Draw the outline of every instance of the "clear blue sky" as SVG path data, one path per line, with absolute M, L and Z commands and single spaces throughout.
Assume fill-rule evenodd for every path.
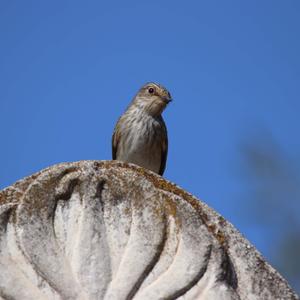
M 0 189 L 47 166 L 66 161 L 75 161 L 89 159 L 104 160 L 111 158 L 111 135 L 116 121 L 140 86 L 145 82 L 154 81 L 161 83 L 169 89 L 174 100 L 164 113 L 169 132 L 169 153 L 165 177 L 181 186 L 206 202 L 233 223 L 268 258 L 273 237 L 268 230 L 253 225 L 254 215 L 246 215 L 253 223 L 245 221 L 245 214 L 239 214 L 249 199 L 245 196 L 249 187 L 239 175 L 241 162 L 240 143 L 249 139 L 253 128 L 267 128 L 282 148 L 293 158 L 299 157 L 300 149 L 299 135 L 300 119 L 300 2 L 295 0 L 204 1 L 15 1 L 1 0 L 0 5 L 0 131 L 1 135 L 0 166 Z

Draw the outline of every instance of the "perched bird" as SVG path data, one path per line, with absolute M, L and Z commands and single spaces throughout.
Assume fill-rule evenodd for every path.
M 119 119 L 115 127 L 112 139 L 112 158 L 116 160 L 133 163 L 153 171 L 161 175 L 163 174 L 165 169 L 168 149 L 168 141 L 166 125 L 161 115 L 166 106 L 172 99 L 170 93 L 162 85 L 155 83 L 147 83 L 140 89 L 132 101 L 123 115 Z

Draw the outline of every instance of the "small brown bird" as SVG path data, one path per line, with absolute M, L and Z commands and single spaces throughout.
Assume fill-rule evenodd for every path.
M 172 99 L 170 93 L 162 85 L 155 83 L 147 83 L 140 89 L 123 115 L 119 119 L 115 127 L 112 139 L 112 158 L 116 160 L 133 163 L 153 171 L 161 175 L 163 174 L 165 169 L 168 149 L 168 141 L 166 125 L 161 115 L 166 106 Z

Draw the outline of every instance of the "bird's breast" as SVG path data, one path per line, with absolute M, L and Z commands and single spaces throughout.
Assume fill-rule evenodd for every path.
M 158 121 L 151 119 L 143 118 L 143 119 L 130 122 L 130 126 L 125 126 L 123 136 L 119 150 L 117 155 L 117 159 L 123 161 L 130 162 L 151 170 L 155 172 L 159 171 L 161 164 L 161 147 L 163 140 L 163 129 L 161 125 Z

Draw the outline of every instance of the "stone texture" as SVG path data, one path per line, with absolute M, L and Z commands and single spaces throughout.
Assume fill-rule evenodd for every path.
M 228 222 L 205 204 L 183 190 L 151 172 L 133 165 L 109 161 L 82 161 L 75 163 L 65 163 L 51 167 L 20 181 L 0 192 L 0 299 L 172 299 L 299 299 L 286 282 L 262 257 L 248 241 Z

